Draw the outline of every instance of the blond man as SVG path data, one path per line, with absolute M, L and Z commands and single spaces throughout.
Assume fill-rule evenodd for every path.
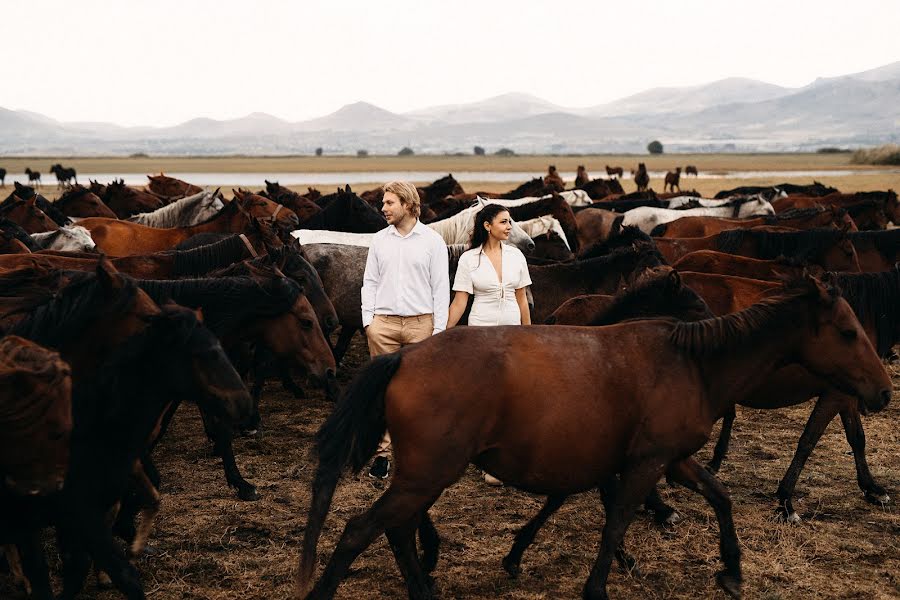
M 450 301 L 448 256 L 446 246 L 441 236 L 419 221 L 420 201 L 417 189 L 408 182 L 393 181 L 385 185 L 382 211 L 389 225 L 374 235 L 368 253 L 361 296 L 362 321 L 372 357 L 396 351 L 406 345 L 422 341 L 446 328 Z M 390 469 L 390 437 L 387 433 L 380 446 L 370 471 L 371 476 L 382 479 L 387 477 Z

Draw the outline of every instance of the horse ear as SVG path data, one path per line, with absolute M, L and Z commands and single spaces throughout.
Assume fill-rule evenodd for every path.
M 101 285 L 108 290 L 112 290 L 121 287 L 121 280 L 116 276 L 117 272 L 110 260 L 105 255 L 101 255 L 96 268 L 96 273 Z
M 346 192 L 344 193 L 352 193 L 351 186 L 348 184 L 347 184 L 344 191 Z

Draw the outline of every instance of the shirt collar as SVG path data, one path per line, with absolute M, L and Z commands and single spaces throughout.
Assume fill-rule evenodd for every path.
M 401 235 L 397 229 L 395 225 L 389 225 L 388 230 L 389 233 L 396 236 L 404 239 L 409 237 L 415 234 L 422 234 L 425 227 L 427 226 L 417 219 L 414 226 L 406 236 Z

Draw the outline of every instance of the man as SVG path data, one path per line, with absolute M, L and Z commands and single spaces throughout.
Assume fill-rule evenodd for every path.
M 389 226 L 374 235 L 368 253 L 361 296 L 362 321 L 372 357 L 396 351 L 406 345 L 422 341 L 446 328 L 449 303 L 449 272 L 447 248 L 441 236 L 419 221 L 420 201 L 417 189 L 410 183 L 396 181 L 385 184 L 382 211 Z M 387 477 L 390 469 L 390 436 L 387 432 L 379 447 L 369 473 L 373 477 L 383 479 Z

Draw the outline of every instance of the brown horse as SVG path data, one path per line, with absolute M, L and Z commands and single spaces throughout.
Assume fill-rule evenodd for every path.
M 686 176 L 691 175 L 698 176 L 698 171 L 696 166 L 692 165 L 687 165 L 684 171 Z
M 616 235 L 620 231 L 624 215 L 599 208 L 592 207 L 588 210 L 581 210 L 575 214 L 578 244 L 579 248 L 586 249 L 595 244 L 604 242 Z
M 0 209 L 0 218 L 4 218 L 14 222 L 24 229 L 29 234 L 53 231 L 58 228 L 58 224 L 37 206 L 38 196 L 32 196 L 29 200 L 21 200 L 15 197 L 12 201 L 7 201 L 2 209 Z
M 650 179 L 646 168 L 645 163 L 639 163 L 637 169 L 634 174 L 634 179 L 638 192 L 647 191 L 649 188 Z
M 621 166 L 610 167 L 609 165 L 605 165 L 605 169 L 608 177 L 612 178 L 615 177 L 621 178 L 625 172 Z
M 122 220 L 139 213 L 151 212 L 165 205 L 159 196 L 154 194 L 125 185 L 124 180 L 115 180 L 107 186 L 103 186 L 102 190 L 92 182 L 91 191 L 100 197 L 107 206 Z
M 550 165 L 548 168 L 548 173 L 544 176 L 543 181 L 545 185 L 550 185 L 559 186 L 560 190 L 565 189 L 565 182 L 558 173 L 557 169 L 555 165 Z
M 584 165 L 578 165 L 577 170 L 575 181 L 575 188 L 581 187 L 590 181 L 590 177 Z
M 83 186 L 76 184 L 70 188 L 53 203 L 65 216 L 86 218 L 87 217 L 99 217 L 117 219 L 117 215 L 107 206 L 103 202 L 98 196 Z
M 614 179 L 605 179 L 599 178 L 588 181 L 577 188 L 586 192 L 592 200 L 597 201 L 608 197 L 612 195 L 625 193 L 619 181 Z
M 341 473 L 348 465 L 358 472 L 370 458 L 387 428 L 393 438 L 396 466 L 390 486 L 372 508 L 349 521 L 324 572 L 307 598 L 331 598 L 357 556 L 383 532 L 387 535 L 412 598 L 433 598 L 425 573 L 435 565 L 437 538 L 426 540 L 425 565 L 418 559 L 414 537 L 417 526 L 443 490 L 458 479 L 471 461 L 513 487 L 558 498 L 600 487 L 607 514 L 600 551 L 582 595 L 589 599 L 606 598 L 606 585 L 613 557 L 632 565 L 620 546 L 637 507 L 663 474 L 701 493 L 715 510 L 720 529 L 720 552 L 726 569 L 717 576 L 721 586 L 735 597 L 740 595 L 740 557 L 727 490 L 690 457 L 708 440 L 714 421 L 739 401 L 756 382 L 787 361 L 795 361 L 857 397 L 864 410 L 879 410 L 889 402 L 892 383 L 849 306 L 831 289 L 814 280 L 802 280 L 771 299 L 734 315 L 691 323 L 662 320 L 638 321 L 598 328 L 538 327 L 456 328 L 392 354 L 374 359 L 359 373 L 317 435 L 318 464 L 300 564 L 298 587 L 301 595 L 310 590 L 316 562 L 317 542 Z M 458 358 L 437 373 L 429 367 L 448 355 Z M 558 356 L 566 356 L 566 377 L 558 377 Z M 484 394 L 483 381 L 491 381 L 491 394 Z
M 315 202 L 315 198 L 309 198 L 280 185 L 278 182 L 271 182 L 265 179 L 266 187 L 265 194 L 261 193 L 259 195 L 270 199 L 292 210 L 298 217 L 300 224 L 314 216 L 323 209 Z
M 263 220 L 272 220 L 283 229 L 296 229 L 298 224 L 296 215 L 281 205 L 256 195 L 249 195 L 243 200 L 238 197 L 223 208 L 217 215 L 205 222 L 194 226 L 164 229 L 148 227 L 125 221 L 97 218 L 90 218 L 79 221 L 79 225 L 88 229 L 97 247 L 110 256 L 128 256 L 138 254 L 147 254 L 171 249 L 180 243 L 195 235 L 208 232 L 243 233 L 251 223 L 251 216 Z
M 664 186 L 664 192 L 668 187 L 673 193 L 677 187 L 680 193 L 680 184 L 679 186 L 681 171 L 681 167 L 676 167 L 675 173 L 670 171 L 666 173 L 665 177 Z
M 870 227 L 852 213 L 852 207 L 861 203 L 874 202 L 884 212 L 887 219 L 896 225 L 900 224 L 900 205 L 897 194 L 892 189 L 887 191 L 865 192 L 859 192 L 852 194 L 844 194 L 835 192 L 822 196 L 812 196 L 792 195 L 774 200 L 772 204 L 777 213 L 790 208 L 799 208 L 808 207 L 816 204 L 840 206 L 848 209 L 861 229 L 884 228 L 875 226 Z
M 34 495 L 55 492 L 62 487 L 69 459 L 69 437 L 72 427 L 71 386 L 71 369 L 57 353 L 17 336 L 7 336 L 0 339 L 0 407 L 0 478 L 6 488 L 17 493 Z
M 36 171 L 32 171 L 30 168 L 26 168 L 24 172 L 27 174 L 29 180 L 29 184 L 34 184 L 37 188 L 41 187 L 41 173 Z
M 200 187 L 172 177 L 165 176 L 161 171 L 159 175 L 147 175 L 149 182 L 148 187 L 150 191 L 157 195 L 166 197 L 172 199 L 178 199 L 199 193 L 204 190 Z
M 791 273 L 799 274 L 799 270 L 811 268 L 802 261 L 785 259 L 765 260 L 757 259 L 709 250 L 701 250 L 685 255 L 671 266 L 677 270 L 726 275 L 732 275 L 738 277 L 770 281 L 780 280 L 778 276 Z
M 859 257 L 860 270 L 864 272 L 881 272 L 891 270 L 898 260 L 900 251 L 900 229 L 895 228 L 887 231 L 862 231 L 848 234 L 848 238 L 852 243 Z
M 778 214 L 773 217 L 768 216 L 742 219 L 733 219 L 717 217 L 708 217 L 688 216 L 657 226 L 654 230 L 654 235 L 661 237 L 706 237 L 726 230 L 739 228 L 748 229 L 753 227 L 769 225 L 801 230 L 819 228 L 838 229 L 844 231 L 857 231 L 856 224 L 845 209 L 834 207 L 817 206 L 805 209 L 796 209 Z

